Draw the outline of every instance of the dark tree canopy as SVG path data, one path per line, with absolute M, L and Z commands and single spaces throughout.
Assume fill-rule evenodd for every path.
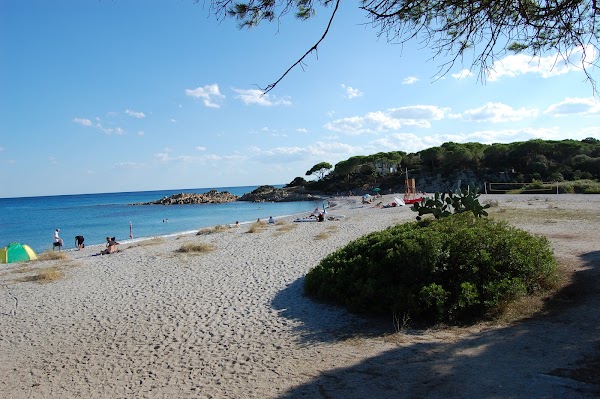
M 406 173 L 423 185 L 428 181 L 441 180 L 447 182 L 455 182 L 458 174 L 469 176 L 470 181 L 482 187 L 483 182 L 531 183 L 535 181 L 542 182 L 560 182 L 584 180 L 600 181 L 600 140 L 589 137 L 580 141 L 567 139 L 558 141 L 537 139 L 505 144 L 492 144 L 447 142 L 438 147 L 433 147 L 414 153 L 393 152 L 351 157 L 336 164 L 334 169 L 315 187 L 313 182 L 308 182 L 306 187 L 332 193 L 373 185 L 373 176 L 376 175 L 377 186 L 385 190 L 389 188 L 397 188 L 404 184 Z M 596 193 L 600 192 L 600 186 L 588 187 L 581 185 L 569 192 L 583 192 Z M 469 181 L 462 181 L 466 186 Z
M 322 180 L 324 177 L 333 167 L 330 163 L 324 162 L 320 162 L 312 167 L 311 169 L 306 172 L 306 176 L 309 176 L 315 174 L 319 180 Z
M 378 31 L 378 35 L 394 43 L 403 43 L 411 40 L 419 42 L 433 52 L 433 56 L 447 56 L 449 60 L 440 66 L 442 74 L 447 73 L 457 60 L 462 62 L 464 57 L 472 58 L 471 67 L 479 68 L 481 80 L 491 70 L 494 61 L 510 52 L 526 52 L 533 57 L 549 52 L 557 52 L 559 61 L 582 65 L 588 79 L 595 90 L 595 82 L 590 71 L 599 65 L 598 41 L 600 29 L 597 0 L 365 0 L 361 0 L 358 7 L 366 12 L 366 20 Z M 305 20 L 315 15 L 318 9 L 331 8 L 329 21 L 321 38 L 276 81 L 265 88 L 265 92 L 272 90 L 294 67 L 303 65 L 306 57 L 316 49 L 325 38 L 342 0 L 211 0 L 211 10 L 220 18 L 229 17 L 236 18 L 242 27 L 250 28 L 264 22 L 281 21 L 282 17 L 292 13 L 298 18 Z M 570 59 L 571 54 L 577 49 L 582 52 L 583 59 Z

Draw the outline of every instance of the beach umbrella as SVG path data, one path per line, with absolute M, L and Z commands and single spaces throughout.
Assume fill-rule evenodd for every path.
M 9 263 L 25 261 L 33 260 L 37 259 L 37 255 L 35 253 L 28 245 L 18 243 L 11 243 L 6 247 L 0 249 L 0 263 Z

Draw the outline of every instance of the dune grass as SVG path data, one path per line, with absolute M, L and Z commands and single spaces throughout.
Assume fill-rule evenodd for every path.
M 177 252 L 184 253 L 205 253 L 210 252 L 216 249 L 214 245 L 206 243 L 184 243 L 177 251 Z
M 246 231 L 249 233 L 257 233 L 261 232 L 267 228 L 269 226 L 264 222 L 260 221 L 256 221 L 250 225 L 248 230 Z
M 130 245 L 130 247 L 145 247 L 159 245 L 164 243 L 165 239 L 161 237 L 156 237 L 151 239 L 140 241 L 134 245 Z M 119 248 L 119 252 L 120 251 L 124 250 L 121 248 Z
M 29 282 L 48 283 L 56 281 L 64 277 L 64 272 L 60 267 L 55 265 L 56 266 L 51 266 L 35 270 L 34 274 L 30 275 L 17 279 L 17 281 L 24 282 Z
M 558 221 L 565 220 L 571 221 L 574 220 L 595 220 L 599 219 L 599 215 L 596 211 L 561 208 L 550 205 L 544 209 L 510 209 L 508 213 L 506 208 L 501 207 L 495 208 L 490 208 L 488 211 L 489 215 L 495 219 L 510 222 L 531 222 L 536 221 L 546 223 L 554 223 Z
M 298 225 L 283 221 L 278 221 L 276 224 L 276 231 L 281 232 L 285 232 L 293 230 L 298 227 L 296 226 Z
M 209 235 L 215 233 L 217 233 L 229 230 L 229 228 L 225 225 L 215 225 L 217 226 L 202 229 L 197 232 L 196 235 Z
M 330 232 L 324 231 L 325 232 L 321 232 L 314 237 L 315 240 L 323 240 L 329 238 L 331 236 Z
M 273 232 L 273 236 L 279 236 L 284 234 L 297 228 L 297 225 L 295 224 L 290 223 L 286 221 L 277 221 L 275 225 L 276 227 L 275 231 Z
M 37 259 L 38 261 L 55 260 L 64 260 L 68 259 L 68 255 L 65 253 L 61 251 L 48 251 L 38 255 Z

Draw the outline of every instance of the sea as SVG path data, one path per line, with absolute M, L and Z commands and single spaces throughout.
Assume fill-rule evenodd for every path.
M 209 227 L 219 225 L 231 225 L 238 221 L 242 224 L 252 223 L 259 219 L 266 219 L 303 214 L 323 205 L 322 201 L 274 202 L 253 202 L 239 201 L 221 204 L 175 205 L 131 205 L 138 203 L 149 202 L 179 193 L 203 193 L 213 190 L 230 193 L 239 196 L 253 191 L 259 186 L 241 186 L 237 187 L 226 187 L 110 193 L 9 198 L 0 198 L 0 247 L 16 242 L 29 245 L 36 253 L 51 251 L 55 229 L 60 229 L 60 236 L 64 242 L 63 250 L 75 249 L 75 236 L 84 235 L 86 245 L 99 245 L 105 243 L 107 236 L 116 237 L 117 241 L 124 243 L 156 237 L 190 233 Z

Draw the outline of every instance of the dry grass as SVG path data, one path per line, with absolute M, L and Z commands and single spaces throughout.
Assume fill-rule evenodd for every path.
M 315 236 L 315 240 L 323 240 L 329 238 L 331 236 L 330 232 L 325 231 L 320 233 Z
M 498 200 L 492 199 L 487 199 L 483 201 L 483 205 L 490 205 L 490 208 L 497 208 L 499 205 Z
M 276 224 L 276 229 L 273 233 L 274 236 L 279 236 L 284 234 L 297 228 L 297 225 L 284 221 L 277 221 Z
M 177 252 L 186 253 L 205 253 L 210 252 L 216 249 L 214 245 L 206 243 L 184 243 L 177 251 Z
M 205 228 L 200 230 L 195 234 L 198 235 L 207 235 L 215 233 L 217 233 L 229 230 L 229 228 L 225 225 L 216 225 L 216 226 L 209 228 Z
M 499 324 L 510 324 L 520 320 L 529 318 L 541 311 L 547 299 L 547 293 L 543 296 L 526 296 L 509 303 L 501 309 L 500 308 L 498 314 L 494 316 L 494 321 Z
M 12 273 L 20 274 L 33 272 L 35 269 L 30 266 L 20 266 L 18 267 L 13 269 L 9 269 L 11 274 Z
M 247 232 L 250 233 L 257 233 L 261 232 L 267 228 L 268 226 L 267 224 L 261 221 L 258 221 L 251 224 Z
M 48 251 L 38 255 L 38 256 L 37 260 L 41 261 L 52 260 L 63 260 L 68 259 L 68 255 L 65 253 L 61 251 Z
M 164 238 L 160 237 L 150 239 L 141 241 L 134 245 L 130 245 L 130 247 L 145 247 L 159 245 L 164 243 L 165 242 Z M 119 251 L 122 251 L 122 248 L 119 248 Z
M 510 222 L 520 222 L 543 221 L 546 223 L 554 222 L 562 220 L 578 220 L 587 221 L 600 219 L 600 215 L 596 212 L 585 210 L 563 209 L 555 207 L 549 207 L 544 209 L 511 209 L 507 210 L 503 208 L 492 209 L 488 210 L 490 216 L 496 218 L 494 219 Z
M 64 277 L 64 271 L 57 266 L 51 266 L 49 267 L 37 270 L 35 274 L 29 276 L 25 276 L 17 281 L 25 282 L 29 282 L 48 283 L 58 280 Z
M 275 229 L 279 232 L 287 232 L 296 229 L 298 226 L 295 224 L 290 223 L 282 221 L 283 222 L 277 222 L 276 227 L 277 225 L 277 229 Z

